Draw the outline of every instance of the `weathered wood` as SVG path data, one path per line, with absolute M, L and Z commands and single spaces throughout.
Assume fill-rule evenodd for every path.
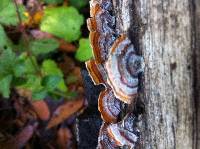
M 142 40 L 144 56 L 146 65 L 145 74 L 145 102 L 146 110 L 145 121 L 147 128 L 145 132 L 145 148 L 172 149 L 176 148 L 179 149 L 187 148 L 188 149 L 193 148 L 193 116 L 194 111 L 193 102 L 193 91 L 192 87 L 193 79 L 193 75 L 191 70 L 192 64 L 192 44 L 191 37 L 192 25 L 190 15 L 189 4 L 188 0 L 166 1 L 154 1 L 143 2 L 140 8 L 147 8 L 140 11 L 145 21 L 147 27 Z
M 196 111 L 196 128 L 197 126 L 195 133 L 196 131 L 196 145 L 197 149 L 200 149 L 200 1 L 198 0 L 194 0 L 193 3 L 193 12 L 194 18 L 193 16 L 194 24 L 193 28 L 194 42 L 194 64 L 193 62 L 194 68 L 194 88 L 195 86 L 194 95 Z
M 197 149 L 200 145 L 200 134 L 198 133 L 199 129 L 195 128 L 200 124 L 200 110 L 195 110 L 199 105 L 199 96 L 200 84 L 196 83 L 196 81 L 200 82 L 200 75 L 196 76 L 200 73 L 200 61 L 197 57 L 200 53 L 200 5 L 199 0 L 117 0 L 113 0 L 114 7 L 117 18 L 117 25 L 120 31 L 128 33 L 135 47 L 140 51 L 142 51 L 145 61 L 144 82 L 144 96 L 145 112 L 143 122 L 143 149 Z

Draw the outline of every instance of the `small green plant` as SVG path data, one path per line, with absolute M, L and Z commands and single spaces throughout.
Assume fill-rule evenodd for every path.
M 58 67 L 56 62 L 51 59 L 43 59 L 38 62 L 38 58 L 44 57 L 50 53 L 55 51 L 59 46 L 58 41 L 53 38 L 38 39 L 34 39 L 27 35 L 26 31 L 22 31 L 22 35 L 20 40 L 18 44 L 14 44 L 11 40 L 6 34 L 5 27 L 11 26 L 17 28 L 21 25 L 23 20 L 27 20 L 25 14 L 26 10 L 23 5 L 18 5 L 15 1 L 9 0 L 2 0 L 0 4 L 0 92 L 3 97 L 9 98 L 10 94 L 12 88 L 19 89 L 23 89 L 31 92 L 33 100 L 39 100 L 44 98 L 48 96 L 59 97 L 64 97 L 68 99 L 75 95 L 69 91 L 65 82 L 64 77 L 62 70 Z M 81 37 L 81 31 L 80 29 L 84 22 L 83 16 L 79 13 L 77 9 L 73 7 L 59 6 L 60 7 L 47 8 L 44 12 L 44 16 L 42 19 L 40 26 L 41 31 L 44 31 L 52 34 L 59 38 L 62 38 L 69 42 L 76 41 Z M 79 42 L 80 45 L 75 57 L 79 60 L 84 61 L 88 59 L 92 56 L 90 47 L 88 39 L 81 39 Z M 62 3 L 62 0 L 44 0 L 45 3 Z
M 44 13 L 45 13 L 42 22 L 40 26 L 41 30 L 52 34 L 56 36 L 64 39 L 67 41 L 71 42 L 76 40 L 80 38 L 81 33 L 80 28 L 82 24 L 83 26 L 84 20 L 84 19 L 82 15 L 80 15 L 77 9 L 73 7 L 71 7 L 61 6 L 63 7 L 47 8 Z
M 90 43 L 89 39 L 83 38 L 82 37 L 79 41 L 79 47 L 77 51 L 75 56 L 77 60 L 85 62 L 83 61 L 85 61 L 91 58 L 93 55 L 90 45 Z

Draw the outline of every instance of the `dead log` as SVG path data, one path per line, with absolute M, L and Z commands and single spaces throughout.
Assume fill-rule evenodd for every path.
M 145 66 L 141 98 L 145 106 L 145 111 L 141 125 L 143 141 L 142 144 L 142 149 L 195 149 L 200 148 L 200 119 L 200 46 L 200 2 L 196 0 L 118 0 L 113 0 L 114 9 L 117 20 L 117 27 L 120 31 L 128 34 L 136 49 L 143 55 Z

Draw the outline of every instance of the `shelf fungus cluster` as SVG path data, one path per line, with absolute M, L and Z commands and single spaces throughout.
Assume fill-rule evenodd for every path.
M 134 102 L 137 96 L 138 88 L 138 76 L 141 71 L 142 57 L 138 55 L 133 46 L 131 42 L 125 34 L 119 34 L 116 30 L 115 26 L 116 22 L 113 10 L 112 9 L 112 4 L 111 0 L 90 0 L 90 15 L 91 17 L 87 20 L 88 28 L 90 32 L 90 40 L 93 51 L 94 58 L 86 62 L 86 66 L 91 77 L 95 85 L 102 84 L 105 86 L 105 90 L 100 93 L 98 101 L 98 108 L 104 121 L 100 130 L 99 136 L 99 140 L 98 149 L 110 149 L 125 146 L 132 148 L 139 144 L 140 138 L 140 133 L 137 127 L 137 117 L 132 114 L 128 113 L 125 117 L 120 119 L 120 114 L 122 110 L 122 104 L 124 103 L 128 105 Z

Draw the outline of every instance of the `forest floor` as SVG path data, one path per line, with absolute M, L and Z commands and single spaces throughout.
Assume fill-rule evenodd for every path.
M 1 95 L 0 104 L 0 148 L 4 149 L 26 148 L 24 149 L 41 148 L 48 148 L 52 149 L 57 148 L 77 148 L 77 138 L 76 133 L 77 116 L 81 115 L 88 105 L 85 94 L 84 84 L 81 72 L 81 70 L 85 68 L 84 61 L 88 60 L 92 55 L 91 49 L 89 43 L 86 20 L 89 16 L 89 0 L 2 0 L 0 4 L 0 91 Z M 100 119 L 98 124 L 100 127 Z

